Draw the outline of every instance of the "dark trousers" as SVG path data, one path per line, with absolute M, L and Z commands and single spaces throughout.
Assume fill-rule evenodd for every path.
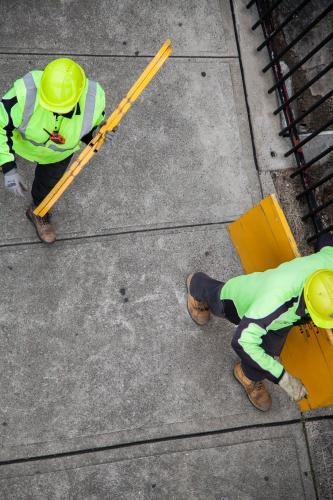
M 240 322 L 232 300 L 220 300 L 220 294 L 224 283 L 211 278 L 204 273 L 199 272 L 194 274 L 191 281 L 190 290 L 191 295 L 197 300 L 208 304 L 211 311 L 215 316 L 223 317 L 236 324 Z M 233 348 L 240 357 L 243 371 L 248 378 L 254 381 L 262 380 L 267 377 L 267 373 L 260 368 L 258 364 L 253 361 L 242 349 L 238 342 L 238 332 L 236 331 L 232 343 Z M 262 339 L 262 347 L 266 353 L 272 356 L 279 356 L 283 347 L 289 328 L 288 327 L 282 336 L 270 330 Z
M 217 316 L 221 317 L 225 317 L 225 313 L 223 303 L 220 298 L 220 293 L 224 283 L 217 280 L 211 278 L 204 273 L 198 272 L 193 275 L 190 286 L 190 294 L 198 301 L 206 303 L 209 307 L 212 313 Z
M 33 183 L 31 192 L 33 201 L 35 206 L 39 205 L 60 179 L 66 170 L 70 162 L 73 155 L 70 155 L 69 157 L 61 161 L 55 163 L 47 164 L 37 164 Z

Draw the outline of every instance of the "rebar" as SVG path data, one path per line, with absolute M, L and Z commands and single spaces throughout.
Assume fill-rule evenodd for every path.
M 279 53 L 274 57 L 272 57 L 270 63 L 266 65 L 263 69 L 264 73 L 276 63 L 276 62 L 280 60 L 283 55 L 284 55 L 301 40 L 304 36 L 306 34 L 328 14 L 333 8 L 333 2 L 315 19 L 305 28 Z
M 287 88 L 285 84 L 285 80 L 280 81 L 283 77 L 281 66 L 271 37 L 267 42 L 267 49 L 275 79 L 276 82 L 281 81 L 281 82 L 276 89 L 280 97 L 281 105 L 275 113 L 283 111 L 287 126 L 296 121 L 290 103 L 300 95 L 303 91 L 320 78 L 333 66 L 333 62 L 316 75 L 307 85 L 304 85 L 300 92 L 296 92 L 293 96 L 289 97 Z M 303 195 L 305 196 L 310 210 L 310 216 L 317 236 L 324 227 L 322 218 L 318 216 L 316 210 L 318 206 L 313 189 L 309 189 L 309 183 L 308 176 L 304 173 L 300 176 L 304 187 Z M 304 171 L 306 163 L 302 149 L 301 147 L 295 151 L 295 157 L 297 165 L 297 172 Z M 270 37 L 269 33 L 274 33 L 274 28 L 271 19 L 268 17 L 262 24 L 263 33 L 266 40 Z M 296 126 L 290 126 L 290 138 L 294 149 L 300 142 L 300 140 Z M 261 0 L 257 0 L 256 4 L 258 8 L 259 16 L 262 14 Z M 304 31 L 298 35 L 299 39 L 305 34 Z M 306 29 L 310 29 L 311 23 Z M 298 43 L 294 39 L 292 43 Z M 317 17 L 315 23 L 319 22 Z
M 282 0 L 276 0 L 276 2 L 266 11 L 264 13 L 257 21 L 252 27 L 252 30 L 255 30 L 268 16 L 270 14 L 275 10 L 278 5 L 284 1 Z
M 313 158 L 308 162 L 307 162 L 301 167 L 291 174 L 290 177 L 293 178 L 297 175 L 302 173 L 303 172 L 311 166 L 320 160 L 332 151 L 333 151 L 333 146 L 330 146 Z
M 287 126 L 282 129 L 278 135 L 283 136 L 286 132 L 299 123 L 307 116 L 311 113 L 327 100 L 333 95 L 333 89 L 327 93 L 323 97 L 318 100 L 304 112 L 292 122 Z
M 257 1 L 255 0 L 250 0 L 250 1 L 246 6 L 247 10 L 248 9 Z
M 315 137 L 325 130 L 330 126 L 333 125 L 333 118 L 327 122 L 313 132 L 308 135 L 308 136 L 297 144 L 293 146 L 290 150 L 286 152 L 284 156 L 287 157 L 291 154 L 296 152 Z
M 310 80 L 300 89 L 288 99 L 279 106 L 274 112 L 275 116 L 276 115 L 281 111 L 298 97 L 302 94 L 310 87 L 329 71 L 333 68 L 333 61 L 330 63 L 314 77 Z
M 326 37 L 300 61 L 290 70 L 277 82 L 268 90 L 268 93 L 272 93 L 281 83 L 285 81 L 291 76 L 304 64 L 324 46 L 333 38 L 333 32 Z
M 288 24 L 290 20 L 304 8 L 310 1 L 311 0 L 303 0 L 303 2 L 296 7 L 285 19 L 278 27 L 274 29 L 264 41 L 257 47 L 257 51 L 261 51 L 276 35 L 279 32 Z
M 302 198 L 303 196 L 307 194 L 311 191 L 313 191 L 328 181 L 333 178 L 333 170 L 332 172 L 328 174 L 318 181 L 308 186 L 307 189 L 306 189 L 297 195 L 296 199 L 298 200 Z M 314 207 L 317 208 L 317 207 L 318 206 Z
M 302 217 L 303 222 L 304 221 L 308 219 L 310 217 L 318 213 L 329 206 L 333 204 L 333 198 L 330 198 L 328 201 L 318 206 L 317 207 L 317 208 L 309 212 Z

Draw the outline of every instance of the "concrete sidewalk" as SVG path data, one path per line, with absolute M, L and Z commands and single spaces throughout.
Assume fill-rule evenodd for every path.
M 333 488 L 328 479 L 333 457 L 327 443 L 332 436 L 332 421 L 327 410 L 321 422 L 314 413 L 308 421 L 277 387 L 272 386 L 273 409 L 267 414 L 254 410 L 231 375 L 235 357 L 229 345 L 234 328 L 227 322 L 215 319 L 202 330 L 188 318 L 185 301 L 185 281 L 188 271 L 201 270 L 226 280 L 242 270 L 227 233 L 227 224 L 262 199 L 263 187 L 255 165 L 230 1 L 170 2 L 125 0 L 121 2 L 76 0 L 32 2 L 13 0 L 10 5 L 0 4 L 0 14 L 6 21 L 0 40 L 0 90 L 2 95 L 15 79 L 32 69 L 40 69 L 58 55 L 73 56 L 85 69 L 89 77 L 100 82 L 107 93 L 107 113 L 116 106 L 165 39 L 171 38 L 175 52 L 119 127 L 112 148 L 107 143 L 56 206 L 53 214 L 59 226 L 59 241 L 51 247 L 40 244 L 24 213 L 26 204 L 1 190 L 0 205 L 1 302 L 0 327 L 1 405 L 0 498 L 9 499 L 247 499 L 301 499 L 332 498 Z M 33 165 L 18 158 L 19 169 L 30 182 L 33 177 Z M 238 3 L 236 15 L 244 19 L 244 2 Z

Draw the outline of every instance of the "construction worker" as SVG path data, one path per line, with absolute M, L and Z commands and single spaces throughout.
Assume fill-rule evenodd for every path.
M 280 265 L 276 268 L 235 277 L 224 283 L 211 278 L 205 274 L 200 272 L 189 275 L 187 279 L 187 305 L 190 316 L 199 325 L 205 325 L 210 321 L 211 314 L 225 318 L 237 325 L 231 344 L 241 361 L 235 364 L 233 373 L 238 382 L 243 386 L 251 403 L 259 410 L 266 411 L 271 407 L 271 396 L 263 380 L 267 379 L 277 384 L 286 391 L 292 400 L 298 401 L 306 397 L 306 389 L 301 382 L 286 371 L 278 359 L 290 328 L 293 326 L 311 321 L 320 328 L 333 328 L 333 238 L 325 234 L 319 241 L 318 252 L 309 256 L 299 257 Z
M 87 78 L 82 67 L 71 59 L 61 58 L 49 63 L 43 71 L 31 71 L 22 78 L 14 82 L 13 86 L 4 96 L 0 105 L 0 163 L 4 177 L 5 188 L 17 196 L 23 196 L 27 189 L 24 181 L 17 169 L 15 158 L 16 154 L 37 164 L 31 193 L 33 202 L 26 211 L 26 215 L 35 227 L 38 236 L 44 243 L 52 243 L 57 239 L 49 214 L 42 217 L 34 215 L 33 210 L 47 195 L 65 172 L 71 160 L 73 153 L 79 149 L 81 141 L 88 144 L 92 138 L 94 130 L 103 120 L 105 112 L 105 95 L 101 85 Z

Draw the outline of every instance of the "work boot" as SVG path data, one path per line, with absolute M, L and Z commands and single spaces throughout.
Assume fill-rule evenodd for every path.
M 268 411 L 271 407 L 272 401 L 271 396 L 266 387 L 263 381 L 253 381 L 246 377 L 242 369 L 241 365 L 238 361 L 235 366 L 233 372 L 235 377 L 238 381 L 244 388 L 251 403 L 259 410 L 264 411 Z
M 190 274 L 187 278 L 186 285 L 187 283 L 187 307 L 189 314 L 194 322 L 199 325 L 202 326 L 208 323 L 210 319 L 210 314 L 211 316 L 210 310 L 207 304 L 199 301 L 194 298 L 190 293 L 190 285 L 193 274 Z
M 50 214 L 48 213 L 42 217 L 38 216 L 33 213 L 34 205 L 32 205 L 27 209 L 26 214 L 27 218 L 31 221 L 35 228 L 38 236 L 41 241 L 48 244 L 53 244 L 56 240 L 56 236 L 54 228 L 50 220 Z

